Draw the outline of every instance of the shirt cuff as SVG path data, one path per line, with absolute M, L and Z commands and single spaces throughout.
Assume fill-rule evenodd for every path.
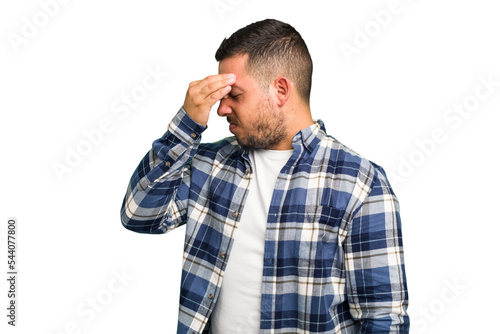
M 199 143 L 201 140 L 201 133 L 208 128 L 196 123 L 185 111 L 182 106 L 170 123 L 168 131 L 184 141 L 193 144 Z

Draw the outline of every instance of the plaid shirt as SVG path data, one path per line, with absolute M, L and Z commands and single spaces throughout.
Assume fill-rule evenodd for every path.
M 293 154 L 279 174 L 269 208 L 266 232 L 261 296 L 260 333 L 409 333 L 409 318 L 406 312 L 408 302 L 398 202 L 381 167 L 360 156 L 325 133 L 323 122 L 318 122 L 294 135 Z M 127 229 L 142 233 L 166 233 L 182 225 L 186 226 L 178 324 L 178 333 L 208 333 L 211 313 L 217 300 L 233 242 L 232 236 L 240 220 L 252 175 L 252 167 L 247 153 L 232 136 L 215 143 L 200 144 L 201 134 L 205 128 L 194 122 L 181 108 L 170 124 L 167 132 L 154 143 L 133 174 L 121 209 L 122 223 Z

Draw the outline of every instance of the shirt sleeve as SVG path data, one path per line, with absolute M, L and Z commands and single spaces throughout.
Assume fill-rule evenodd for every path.
M 409 317 L 407 313 L 408 297 L 403 252 L 399 203 L 388 182 L 385 173 L 381 167 L 374 164 L 375 170 L 370 192 L 355 213 L 351 222 L 345 244 L 346 286 L 351 315 L 360 322 L 359 334 L 376 333 L 409 333 Z
M 182 107 L 171 122 L 167 132 L 160 138 L 154 141 L 151 149 L 141 161 L 131 177 L 121 209 L 121 218 L 123 226 L 130 230 L 141 233 L 151 233 L 155 234 L 167 232 L 185 223 L 188 195 L 191 180 L 190 175 L 190 162 L 201 141 L 201 134 L 206 128 L 193 121 L 186 113 Z

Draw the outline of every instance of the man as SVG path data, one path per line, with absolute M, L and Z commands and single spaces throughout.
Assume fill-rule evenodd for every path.
M 143 233 L 164 233 L 182 225 L 186 226 L 178 327 L 179 333 L 408 333 L 407 293 L 398 202 L 381 167 L 365 159 L 326 134 L 323 122 L 313 121 L 309 105 L 312 71 L 312 61 L 304 41 L 294 27 L 276 20 L 263 20 L 241 29 L 223 41 L 216 54 L 220 73 L 190 83 L 183 105 L 170 124 L 167 132 L 155 142 L 132 176 L 121 211 L 123 225 L 130 230 Z M 226 118 L 233 136 L 212 144 L 201 144 L 201 134 L 206 128 L 212 106 L 219 101 L 218 115 Z

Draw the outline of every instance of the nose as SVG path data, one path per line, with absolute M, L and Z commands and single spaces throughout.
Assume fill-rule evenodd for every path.
M 229 101 L 230 100 L 227 95 L 221 99 L 217 110 L 217 114 L 222 117 L 226 117 L 230 115 L 232 112 Z

